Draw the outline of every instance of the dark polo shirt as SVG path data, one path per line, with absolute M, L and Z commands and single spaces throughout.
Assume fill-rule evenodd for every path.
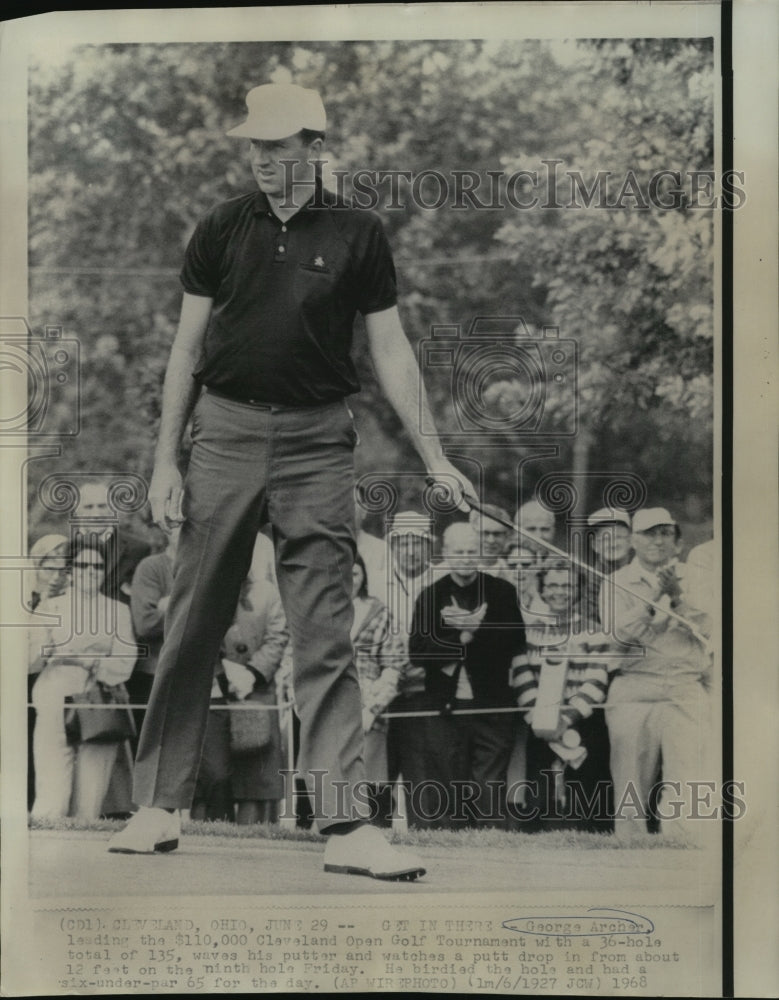
M 198 224 L 187 248 L 180 280 L 188 293 L 213 298 L 213 308 L 201 359 L 194 376 L 198 382 L 235 398 L 290 405 L 322 405 L 358 391 L 360 386 L 350 354 L 355 315 L 383 311 L 397 302 L 393 257 L 378 216 L 345 205 L 319 186 L 314 197 L 285 223 L 271 211 L 266 195 L 259 191 L 224 202 L 208 213 Z

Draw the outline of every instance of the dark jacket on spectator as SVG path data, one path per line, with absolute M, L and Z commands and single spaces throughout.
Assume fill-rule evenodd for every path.
M 512 660 L 525 652 L 525 633 L 515 588 L 504 580 L 479 572 L 471 583 L 460 587 L 449 573 L 423 590 L 416 602 L 409 643 L 410 661 L 426 670 L 426 690 L 437 707 L 444 708 L 454 700 L 460 670 L 465 669 L 475 704 L 480 707 L 506 707 L 514 704 L 509 679 Z M 453 603 L 452 597 L 461 608 L 473 611 L 483 603 L 488 605 L 481 624 L 474 632 L 472 641 L 464 645 L 461 641 L 461 629 L 443 623 L 440 611 Z M 450 675 L 441 669 L 457 663 L 457 669 Z

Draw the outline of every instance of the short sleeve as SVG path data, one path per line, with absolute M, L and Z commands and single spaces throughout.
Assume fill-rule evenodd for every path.
M 190 294 L 214 298 L 219 287 L 220 279 L 218 264 L 215 254 L 217 243 L 210 218 L 207 217 L 199 221 L 185 251 L 184 263 L 180 275 L 181 282 L 185 291 Z
M 357 263 L 357 308 L 364 315 L 385 310 L 397 304 L 396 274 L 391 250 L 381 222 L 378 217 L 371 214 L 359 241 L 359 257 Z

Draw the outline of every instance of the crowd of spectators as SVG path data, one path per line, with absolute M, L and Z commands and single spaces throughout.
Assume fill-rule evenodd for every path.
M 439 532 L 429 516 L 416 510 L 395 514 L 382 539 L 358 527 L 353 583 L 355 661 L 362 698 L 369 797 L 379 818 L 402 814 L 412 827 L 500 826 L 525 831 L 564 827 L 617 833 L 662 828 L 671 817 L 685 824 L 684 787 L 706 777 L 712 659 L 708 641 L 714 610 L 714 543 L 697 546 L 682 563 L 680 527 L 666 508 L 595 510 L 574 540 L 557 538 L 554 515 L 534 499 L 520 506 L 513 519 L 499 507 L 487 505 Z M 128 794 L 112 794 L 112 774 L 129 769 L 154 677 L 175 565 L 177 530 L 158 549 L 120 525 L 40 537 L 31 548 L 34 569 L 26 600 L 32 619 L 29 671 L 29 807 L 35 817 L 73 815 L 89 818 L 130 812 Z M 284 793 L 283 770 L 293 768 L 282 726 L 293 723 L 293 714 L 277 710 L 294 701 L 289 638 L 274 573 L 272 543 L 261 533 L 236 612 L 216 662 L 206 739 L 191 816 L 242 823 L 275 822 Z M 110 706 L 134 705 L 127 730 L 95 736 L 70 733 L 68 702 L 81 703 L 94 688 Z M 96 487 L 81 490 L 98 522 L 106 500 Z

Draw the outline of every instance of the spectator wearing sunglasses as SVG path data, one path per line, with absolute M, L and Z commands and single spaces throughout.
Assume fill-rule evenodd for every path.
M 531 608 L 539 609 L 539 599 L 537 576 L 541 560 L 536 552 L 528 547 L 520 545 L 513 545 L 507 552 L 504 560 L 506 568 L 501 575 L 516 587 L 524 621 L 528 622 L 534 617 Z
M 109 502 L 109 490 L 106 483 L 96 480 L 83 483 L 80 488 L 80 497 L 77 515 L 79 528 L 78 543 L 83 545 L 97 543 L 105 555 L 106 565 L 101 591 L 111 598 L 129 605 L 135 569 L 141 560 L 152 553 L 152 546 L 148 538 L 141 537 L 131 526 L 129 519 L 123 516 L 117 517 Z
M 69 743 L 65 728 L 64 701 L 69 695 L 76 702 L 93 680 L 108 686 L 123 684 L 132 671 L 137 655 L 127 606 L 101 594 L 106 565 L 104 552 L 96 547 L 77 547 L 72 559 L 73 583 L 71 591 L 40 604 L 39 611 L 53 617 L 54 624 L 31 630 L 31 653 L 34 669 L 41 671 L 31 693 L 37 715 L 33 743 L 36 777 L 36 793 L 32 813 L 35 817 L 76 815 L 83 818 L 98 818 L 108 786 L 119 743 L 115 742 L 87 742 Z
M 527 709 L 526 722 L 530 728 L 527 747 L 527 775 L 530 793 L 524 804 L 531 808 L 520 828 L 530 829 L 564 827 L 606 832 L 611 830 L 611 791 L 608 737 L 602 709 L 608 689 L 608 637 L 597 632 L 582 614 L 580 599 L 583 592 L 583 574 L 564 558 L 547 558 L 538 574 L 539 592 L 551 613 L 545 621 L 532 623 L 527 631 L 527 657 L 512 669 L 512 683 L 519 707 Z M 564 674 L 556 731 L 551 731 L 535 710 L 545 671 L 563 667 Z M 549 707 L 542 701 L 542 710 Z

